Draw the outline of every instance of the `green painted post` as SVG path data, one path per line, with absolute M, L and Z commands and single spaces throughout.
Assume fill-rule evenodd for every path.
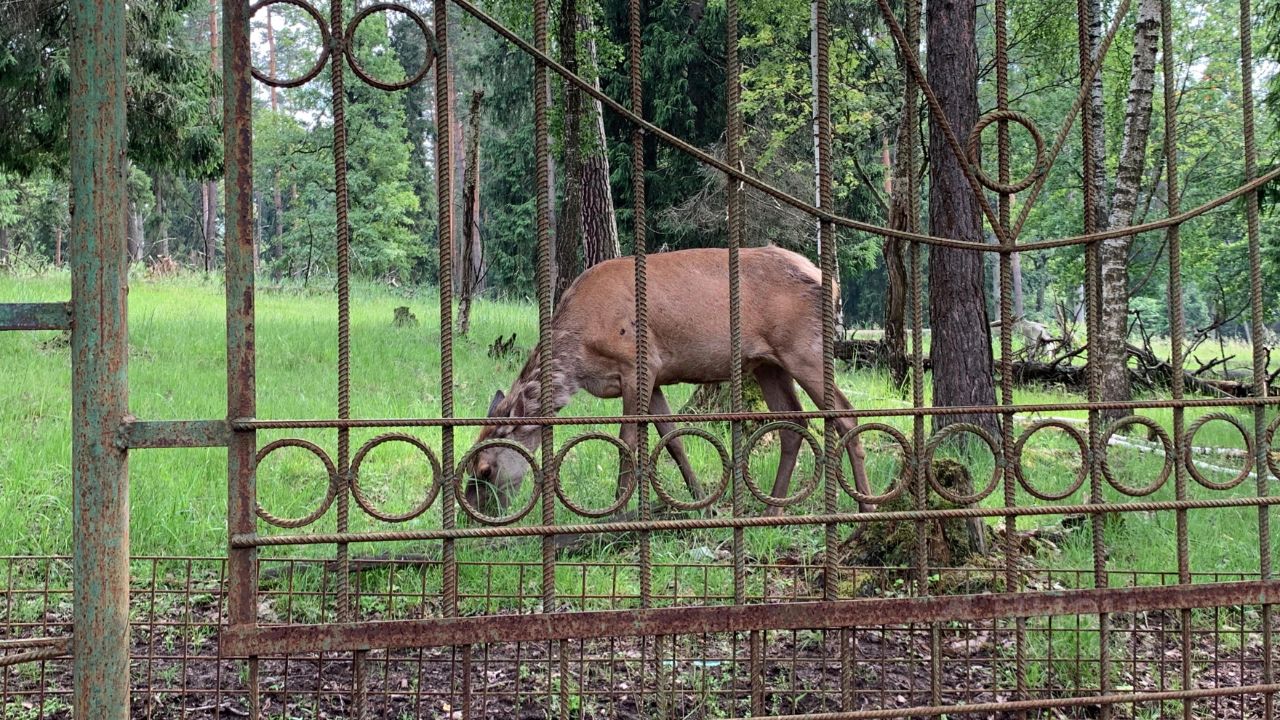
M 72 0 L 71 7 L 70 169 L 72 182 L 71 249 L 72 283 L 72 365 L 74 561 L 74 704 L 76 717 L 95 720 L 124 720 L 129 714 L 129 519 L 127 451 L 116 444 L 116 435 L 127 412 L 126 238 L 124 157 L 126 145 L 125 0 Z

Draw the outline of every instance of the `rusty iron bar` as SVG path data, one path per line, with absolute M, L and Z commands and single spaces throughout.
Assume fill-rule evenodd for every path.
M 839 513 L 831 515 L 721 517 L 663 520 L 565 524 L 550 526 L 489 526 L 448 529 L 381 531 L 342 534 L 324 533 L 264 536 L 253 533 L 232 534 L 231 547 L 268 547 L 315 544 L 502 537 L 528 537 L 561 534 L 590 534 L 748 527 L 800 526 L 833 523 L 842 524 L 880 522 L 1069 514 L 1096 515 L 1193 509 L 1245 507 L 1268 507 L 1280 505 L 1280 497 L 1243 496 L 1234 498 L 1117 503 L 1098 503 L 1013 507 L 975 507 L 867 513 Z
M 116 447 L 115 434 L 128 410 L 127 270 L 125 241 L 126 59 L 125 0 L 75 0 L 70 5 L 70 129 L 72 317 L 72 429 L 74 557 L 74 704 L 80 716 L 106 720 L 125 720 L 129 709 L 129 495 L 127 450 Z
M 255 419 L 241 416 L 231 421 L 232 430 L 412 427 L 464 427 L 514 425 L 553 425 L 558 426 L 671 422 L 705 423 L 709 422 L 789 420 L 794 421 L 846 417 L 874 417 L 879 418 L 966 414 L 991 414 L 1104 410 L 1132 410 L 1186 408 L 1266 407 L 1280 404 L 1280 397 L 1166 399 L 1101 402 L 1033 403 L 1009 406 L 967 406 L 888 408 L 867 408 L 848 410 L 752 413 L 699 413 L 695 414 L 584 416 L 509 418 L 395 418 L 369 419 Z
M 1120 704 L 1137 704 L 1203 698 L 1214 698 L 1280 692 L 1280 684 L 1260 684 L 1234 687 L 1084 696 L 984 703 L 965 703 L 889 709 L 800 715 L 773 715 L 753 718 L 753 720 L 874 720 L 936 716 L 983 715 L 1005 712 L 1022 712 L 1031 710 L 1088 707 L 1108 708 Z M 731 720 L 748 720 L 745 718 L 735 718 Z
M 69 641 L 52 646 L 47 645 L 34 649 L 18 653 L 0 655 L 0 667 L 8 667 L 33 662 L 39 662 L 57 659 L 65 657 L 73 652 L 73 643 Z
M 255 280 L 253 171 L 252 74 L 250 23 L 252 8 L 240 0 L 223 0 L 222 7 L 224 48 L 222 53 L 224 173 L 226 215 L 225 252 L 227 352 L 227 419 L 256 414 Z M 236 428 L 228 442 L 228 529 L 230 535 L 256 531 L 256 487 L 255 464 L 258 437 L 253 428 Z M 257 622 L 258 560 L 256 548 L 230 548 L 228 555 L 228 622 L 249 627 Z M 256 715 L 259 689 L 256 684 L 248 689 L 250 710 Z M 259 668 L 257 657 L 248 657 L 248 675 L 256 677 Z
M 70 330 L 71 326 L 71 303 L 0 303 L 0 331 Z
M 1182 586 L 1126 587 L 1000 594 L 950 595 L 715 606 L 707 605 L 578 612 L 376 621 L 355 623 L 231 626 L 222 635 L 224 655 L 235 656 L 250 652 L 273 655 L 306 652 L 336 652 L 386 648 L 448 646 L 464 644 L 534 642 L 555 640 L 735 632 L 755 630 L 800 630 L 837 629 L 865 622 L 869 618 L 891 618 L 895 624 L 926 623 L 937 620 L 962 622 L 1015 616 L 1038 617 L 1201 608 L 1272 603 L 1280 599 L 1280 580 L 1255 580 Z
M 227 447 L 232 443 L 234 435 L 227 420 L 140 421 L 127 419 L 119 428 L 116 440 L 117 447 L 128 449 L 149 449 Z

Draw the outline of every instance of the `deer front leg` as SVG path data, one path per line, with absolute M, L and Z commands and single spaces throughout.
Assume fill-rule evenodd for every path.
M 677 464 L 692 499 L 698 500 L 704 497 L 704 490 L 694 472 L 681 440 L 677 437 L 672 439 L 666 446 L 668 451 Z M 666 398 L 660 388 L 654 387 L 650 408 L 654 414 L 667 415 L 672 414 Z M 655 426 L 660 436 L 664 436 L 674 431 L 677 427 L 671 422 L 656 422 Z
M 638 429 L 635 424 L 623 423 L 620 427 L 620 438 L 628 449 L 632 462 L 633 468 L 638 439 Z M 635 382 L 624 379 L 622 386 L 622 414 L 628 416 L 632 415 L 636 412 L 635 390 L 634 392 Z M 619 469 L 618 483 L 615 493 L 615 498 L 621 496 L 624 490 L 634 479 L 634 472 L 627 469 L 627 463 L 621 463 Z

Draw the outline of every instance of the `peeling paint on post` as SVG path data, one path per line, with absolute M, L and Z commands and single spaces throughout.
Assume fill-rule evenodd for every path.
M 127 410 L 126 236 L 124 155 L 126 147 L 125 0 L 73 0 L 71 7 L 70 165 L 72 185 L 71 244 L 73 333 L 72 338 L 72 435 L 74 510 L 74 704 L 76 717 L 98 720 L 125 720 L 129 711 L 128 605 L 129 591 L 129 520 L 127 450 L 117 447 L 116 435 Z
M 225 161 L 225 194 L 227 223 L 225 239 L 227 314 L 227 375 L 228 419 L 256 416 L 254 308 L 254 249 L 252 191 L 252 91 L 249 25 L 251 7 L 242 0 L 223 0 L 223 110 Z M 255 431 L 240 430 L 231 434 L 228 459 L 228 522 L 230 535 L 256 530 L 254 466 L 257 440 Z M 255 548 L 229 548 L 229 621 L 237 626 L 257 623 L 257 554 Z M 257 684 L 250 682 L 250 714 L 257 718 Z M 257 659 L 248 660 L 250 677 L 256 676 Z

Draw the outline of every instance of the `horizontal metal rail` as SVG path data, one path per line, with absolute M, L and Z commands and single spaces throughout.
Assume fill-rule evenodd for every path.
M 1019 507 L 975 507 L 906 511 L 787 516 L 722 517 L 523 526 L 490 526 L 353 533 L 324 533 L 266 536 L 255 534 L 236 534 L 231 537 L 231 548 L 242 548 L 320 544 L 505 537 L 535 537 L 561 535 L 758 527 L 767 527 L 944 519 L 1085 514 L 1092 515 L 1216 508 L 1251 507 L 1268 507 L 1280 505 L 1280 497 L 1246 497 L 1232 498 L 1062 505 L 1039 505 Z
M 120 428 L 117 439 L 117 446 L 123 449 L 142 449 L 226 447 L 229 443 L 232 434 L 228 423 L 224 420 L 132 421 L 124 422 Z
M 231 429 L 237 431 L 279 429 L 365 428 L 396 427 L 450 427 L 518 425 L 541 425 L 564 426 L 599 424 L 630 424 L 668 422 L 709 422 L 831 419 L 843 417 L 872 418 L 989 414 L 1102 410 L 1131 410 L 1185 408 L 1263 407 L 1280 405 L 1280 396 L 1265 397 L 1146 400 L 1115 402 L 1097 402 L 1047 403 L 1001 406 L 962 406 L 903 408 L 864 408 L 824 411 L 629 415 L 600 416 L 489 418 L 395 418 L 357 419 L 271 419 L 237 418 L 230 422 Z
M 491 643 L 510 643 L 619 637 L 739 632 L 754 630 L 802 630 L 835 629 L 891 619 L 893 624 L 968 621 L 1009 617 L 1037 617 L 1165 610 L 1265 604 L 1280 601 L 1280 580 L 1260 580 L 1196 585 L 1111 588 L 1044 592 L 884 598 L 726 606 L 695 606 L 520 615 L 501 615 L 279 626 L 231 626 L 221 634 L 222 650 L 228 656 L 268 655 L 313 652 L 336 652 Z
M 0 331 L 70 330 L 71 326 L 71 305 L 68 301 L 61 303 L 0 303 Z

